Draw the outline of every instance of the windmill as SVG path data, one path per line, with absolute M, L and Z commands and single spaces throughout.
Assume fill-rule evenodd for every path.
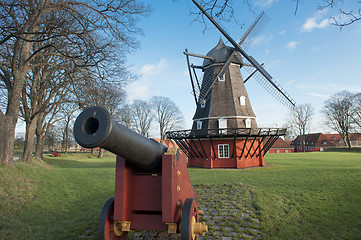
M 246 81 L 254 78 L 272 95 L 283 104 L 291 108 L 295 105 L 295 101 L 287 93 L 256 60 L 245 52 L 255 35 L 268 19 L 263 11 L 243 36 L 238 44 L 226 33 L 196 1 L 191 0 L 224 36 L 233 47 L 226 46 L 221 38 L 216 46 L 205 55 L 196 54 L 185 51 L 186 58 L 195 102 L 197 106 L 193 121 L 192 130 L 168 132 L 168 138 L 174 139 L 188 156 L 190 165 L 202 167 L 234 167 L 238 168 L 264 165 L 264 155 L 276 140 L 280 136 L 285 134 L 286 129 L 270 128 L 258 128 L 255 115 L 252 109 L 245 86 Z M 203 58 L 203 64 L 199 66 L 190 63 L 190 57 Z M 246 69 L 250 74 L 243 80 L 240 68 Z M 197 71 L 202 71 L 203 77 L 198 77 Z

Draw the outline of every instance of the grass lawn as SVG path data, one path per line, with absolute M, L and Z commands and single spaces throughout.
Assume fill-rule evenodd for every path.
M 194 169 L 190 170 L 191 179 L 193 184 L 207 183 L 212 184 L 237 183 L 241 182 L 251 187 L 255 202 L 255 206 L 258 210 L 262 221 L 262 231 L 264 239 L 361 239 L 361 153 L 327 153 L 315 152 L 313 153 L 276 154 L 268 154 L 266 158 L 267 167 L 241 170 L 214 170 Z
M 30 164 L 16 161 L 16 169 L 6 166 L 0 166 L 0 239 L 79 239 L 79 234 L 86 233 L 88 228 L 94 230 L 89 235 L 94 234 L 101 207 L 107 199 L 114 194 L 115 160 L 114 154 L 100 160 L 88 153 L 78 153 L 76 154 L 68 154 L 68 157 L 50 158 L 46 160 L 49 164 L 37 162 Z
M 189 169 L 193 185 L 217 185 L 243 183 L 251 189 L 254 203 L 260 217 L 262 234 L 263 239 L 361 239 L 361 153 L 342 153 L 325 152 L 321 153 L 270 154 L 266 156 L 267 167 L 240 170 L 198 169 Z M 47 158 L 46 163 L 36 162 L 32 164 L 17 162 L 15 169 L 7 166 L 0 166 L 0 239 L 87 239 L 79 235 L 86 233 L 92 236 L 95 232 L 99 213 L 103 204 L 114 193 L 114 174 L 115 160 L 114 155 L 99 159 L 87 153 L 79 153 L 57 158 Z

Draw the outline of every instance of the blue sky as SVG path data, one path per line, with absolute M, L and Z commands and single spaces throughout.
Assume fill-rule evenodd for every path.
M 271 20 L 259 35 L 247 53 L 252 56 L 260 63 L 264 63 L 267 70 L 272 76 L 294 99 L 299 104 L 312 103 L 315 113 L 312 124 L 312 132 L 329 131 L 324 125 L 324 118 L 320 112 L 325 101 L 331 95 L 342 90 L 348 90 L 352 92 L 361 92 L 361 22 L 357 22 L 341 30 L 337 27 L 328 25 L 328 17 L 339 14 L 338 9 L 318 10 L 316 1 L 301 1 L 297 14 L 294 15 L 295 1 L 285 0 L 250 0 L 254 13 L 248 10 L 247 6 L 241 1 L 234 1 L 237 20 L 246 26 L 230 22 L 220 23 L 237 42 L 263 9 Z M 202 24 L 193 21 L 189 13 L 189 8 L 195 9 L 191 1 L 183 0 L 174 1 L 168 0 L 148 1 L 153 10 L 150 16 L 142 19 L 139 24 L 145 35 L 140 37 L 141 47 L 132 55 L 128 55 L 128 61 L 132 68 L 132 72 L 140 75 L 140 79 L 127 86 L 128 100 L 138 99 L 147 100 L 154 96 L 165 96 L 171 98 L 180 108 L 185 118 L 184 129 L 190 129 L 195 109 L 195 105 L 187 69 L 186 60 L 183 52 L 186 48 L 191 52 L 205 55 L 217 44 L 221 34 L 213 27 L 205 31 Z M 246 86 L 253 109 L 257 117 L 258 127 L 283 127 L 287 119 L 289 110 L 275 99 L 254 80 L 246 82 Z M 355 0 L 353 5 L 342 6 L 359 9 Z M 231 45 L 222 37 L 227 45 Z

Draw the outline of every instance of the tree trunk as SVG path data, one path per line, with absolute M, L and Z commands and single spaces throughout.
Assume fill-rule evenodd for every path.
M 305 143 L 306 145 L 305 139 L 305 135 L 303 132 L 302 137 L 301 143 L 302 145 L 302 152 L 305 152 Z
M 98 158 L 103 158 L 104 153 L 104 149 L 102 148 L 99 149 Z
M 25 82 L 26 76 L 28 69 L 28 65 L 27 60 L 30 54 L 32 43 L 28 42 L 23 42 L 22 40 L 18 39 L 15 44 L 14 52 L 14 56 L 20 56 L 18 59 L 15 57 L 11 60 L 13 61 L 12 66 L 13 85 L 8 91 L 7 107 L 5 115 L 0 109 L 1 130 L 0 133 L 0 164 L 5 164 L 9 165 L 14 166 L 13 155 L 15 135 L 16 124 L 18 120 L 18 116 L 21 96 L 21 92 Z M 17 62 L 18 64 L 14 63 Z
M 69 142 L 69 136 L 68 132 L 69 124 L 70 121 L 68 121 L 66 122 L 65 133 L 65 154 L 66 156 L 68 152 Z
M 23 154 L 22 161 L 31 162 L 32 162 L 33 152 L 35 148 L 35 140 L 34 140 L 36 128 L 37 121 L 38 115 L 36 115 L 33 119 L 28 121 L 26 124 L 26 132 L 25 139 L 24 150 Z
M 91 150 L 91 154 L 94 155 L 95 155 L 95 148 L 92 148 Z
M 34 156 L 36 159 L 43 160 L 44 141 L 44 136 L 43 125 L 40 119 L 41 119 L 41 116 L 39 116 L 39 118 L 37 122 L 36 137 L 36 143 L 35 152 Z
M 36 150 L 34 156 L 35 158 L 43 160 L 44 141 L 46 134 L 50 126 L 49 124 L 45 123 L 44 124 L 45 119 L 44 117 L 44 113 L 41 113 L 38 118 L 36 132 L 37 139 L 36 146 Z
M 346 136 L 343 132 L 338 134 L 342 135 L 341 136 L 344 143 L 345 147 L 349 147 L 348 146 L 346 138 Z
M 42 134 L 36 133 L 36 143 L 35 152 L 34 156 L 36 159 L 43 160 L 44 141 L 44 138 Z
M 0 164 L 5 164 L 9 165 L 14 166 L 13 155 L 16 125 L 18 120 L 18 116 L 22 86 L 24 85 L 25 80 L 26 70 L 18 72 L 16 75 L 14 72 L 14 83 L 12 89 L 7 91 L 9 91 L 8 95 L 8 99 L 7 110 L 5 115 L 0 111 L 1 126 L 0 137 Z
M 2 126 L 0 128 L 0 164 L 4 164 L 9 165 L 14 167 L 13 154 L 14 149 L 15 131 L 17 120 L 18 118 L 17 113 L 15 116 L 10 114 L 4 115 L 0 112 L 0 121 Z
M 345 135 L 346 137 L 346 141 L 349 149 L 351 149 L 352 148 L 349 136 L 348 132 L 347 131 Z

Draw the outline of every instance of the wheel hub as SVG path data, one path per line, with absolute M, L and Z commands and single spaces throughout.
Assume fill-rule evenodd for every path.
M 208 227 L 205 223 L 197 222 L 195 216 L 192 216 L 191 229 L 192 240 L 194 240 L 196 236 L 196 234 L 200 234 L 205 235 L 206 232 L 208 232 Z

